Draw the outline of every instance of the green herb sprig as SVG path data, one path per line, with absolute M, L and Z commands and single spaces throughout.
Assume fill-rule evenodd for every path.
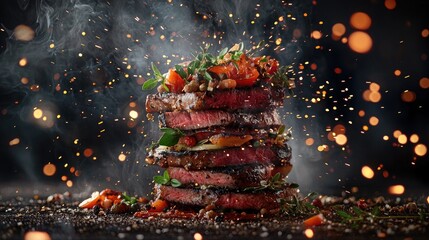
M 271 81 L 274 86 L 282 88 L 287 88 L 290 92 L 292 95 L 292 87 L 293 89 L 295 85 L 294 81 L 294 78 L 290 78 L 289 76 L 293 71 L 294 70 L 290 67 L 292 66 L 283 66 L 278 69 L 278 71 L 271 77 Z
M 180 138 L 181 137 L 185 135 L 183 132 L 178 129 L 168 128 L 163 128 L 159 129 L 163 132 L 163 134 L 159 140 L 158 143 L 159 145 L 168 146 L 173 146 L 178 143 L 178 142 Z
M 122 203 L 124 203 L 131 206 L 131 205 L 136 204 L 138 200 L 137 199 L 136 197 L 132 196 L 128 196 L 126 192 L 121 193 Z
M 377 206 L 373 207 L 370 211 L 363 210 L 358 207 L 354 206 L 348 211 L 344 210 L 336 209 L 335 210 L 336 215 L 340 217 L 344 223 L 351 223 L 355 225 L 367 221 L 371 221 L 385 219 L 418 219 L 423 220 L 429 217 L 429 213 L 425 212 L 421 209 L 419 209 L 416 215 L 395 215 L 391 216 L 387 215 L 381 215 L 381 209 Z
M 161 72 L 159 70 L 153 62 L 151 65 L 153 71 L 154 77 L 154 78 L 149 79 L 143 83 L 142 88 L 144 90 L 150 90 L 156 87 L 160 81 L 162 85 L 167 92 L 169 92 L 169 88 L 165 85 L 165 78 Z
M 170 178 L 168 171 L 163 171 L 165 172 L 161 175 L 158 175 L 153 177 L 154 182 L 163 185 L 170 185 L 174 187 L 179 187 L 182 185 L 181 182 L 176 179 L 174 179 Z
M 319 209 L 311 204 L 311 203 L 318 195 L 317 193 L 313 192 L 312 192 L 303 198 L 301 198 L 295 195 L 292 196 L 291 199 L 288 199 L 280 198 L 276 200 L 280 203 L 280 209 L 283 214 L 296 216 L 296 215 L 313 213 L 318 212 L 319 212 Z
M 298 188 L 299 186 L 298 184 L 294 183 L 287 183 L 284 178 L 282 178 L 280 173 L 277 173 L 273 176 L 267 181 L 264 180 L 260 182 L 260 186 L 252 187 L 248 187 L 243 190 L 246 191 L 252 191 L 254 192 L 268 189 L 276 191 L 284 189 L 285 187 L 294 188 Z

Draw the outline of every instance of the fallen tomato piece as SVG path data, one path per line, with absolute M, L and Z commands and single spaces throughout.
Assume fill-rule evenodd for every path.
M 151 208 L 151 209 L 147 211 L 149 212 L 161 212 L 168 208 L 168 202 L 164 200 L 158 199 L 153 202 L 152 201 Z
M 79 207 L 82 208 L 91 208 L 98 204 L 98 203 L 100 199 L 100 194 L 97 190 L 96 192 L 93 192 L 90 198 L 86 199 L 79 204 Z
M 324 221 L 324 217 L 323 214 L 318 214 L 316 215 L 311 217 L 305 220 L 303 223 L 305 227 L 309 227 L 321 225 Z

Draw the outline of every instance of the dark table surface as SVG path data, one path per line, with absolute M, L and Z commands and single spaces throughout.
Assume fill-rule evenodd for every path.
M 77 192 L 70 195 L 64 195 L 62 200 L 47 202 L 48 193 L 54 194 L 56 192 L 53 185 L 52 189 L 48 187 L 36 194 L 27 187 L 22 187 L 17 193 L 6 187 L 2 188 L 0 194 L 0 239 L 24 239 L 27 232 L 39 231 L 48 233 L 51 239 L 198 239 L 199 234 L 205 239 L 308 239 L 304 232 L 307 228 L 303 226 L 303 221 L 314 214 L 301 215 L 292 217 L 263 218 L 258 220 L 246 221 L 218 221 L 203 219 L 164 219 L 160 218 L 146 219 L 134 217 L 132 213 L 120 214 L 109 213 L 102 216 L 97 215 L 91 210 L 81 209 L 77 206 L 82 199 L 89 197 L 87 193 L 81 194 Z M 394 239 L 428 239 L 429 233 L 429 214 L 420 220 L 413 212 L 413 218 L 393 218 L 370 220 L 365 220 L 358 224 L 353 224 L 342 221 L 334 214 L 321 210 L 326 219 L 324 224 L 311 228 L 314 234 L 313 239 L 375 239 L 379 238 Z M 404 205 L 410 201 L 416 202 L 419 208 L 426 213 L 429 213 L 426 197 L 422 196 L 415 199 L 408 199 L 402 198 L 398 205 Z M 352 209 L 351 204 L 343 200 L 338 204 Z M 386 199 L 392 207 L 399 198 Z M 402 216 L 411 214 L 404 212 Z M 352 205 L 355 198 L 351 197 Z M 331 198 L 346 199 L 338 197 Z

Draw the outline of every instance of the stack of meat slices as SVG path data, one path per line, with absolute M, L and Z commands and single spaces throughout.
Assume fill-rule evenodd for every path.
M 251 189 L 260 186 L 261 182 L 268 182 L 276 173 L 280 173 L 283 177 L 290 171 L 291 148 L 283 141 L 278 141 L 277 131 L 282 127 L 281 118 L 274 107 L 282 105 L 283 101 L 283 93 L 277 89 L 259 86 L 258 88 L 250 88 L 223 90 L 216 90 L 212 92 L 182 93 L 157 93 L 147 97 L 146 107 L 148 112 L 161 112 L 159 119 L 161 127 L 180 130 L 182 136 L 175 146 L 159 146 L 151 151 L 147 157 L 146 162 L 158 165 L 166 169 L 171 179 L 176 179 L 181 183 L 180 187 L 156 184 L 155 189 L 156 197 L 176 204 L 195 206 L 213 205 L 218 208 L 243 210 L 248 209 L 271 209 L 279 206 L 277 199 L 292 195 L 293 190 L 286 188 L 275 191 L 269 189 L 262 191 L 251 191 Z

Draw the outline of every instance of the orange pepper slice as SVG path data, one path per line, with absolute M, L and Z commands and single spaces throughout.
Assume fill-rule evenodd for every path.
M 218 134 L 211 137 L 210 137 L 209 141 L 215 145 L 227 147 L 236 147 L 240 146 L 254 138 L 250 135 L 236 136 L 233 135 L 227 136 L 220 134 Z

